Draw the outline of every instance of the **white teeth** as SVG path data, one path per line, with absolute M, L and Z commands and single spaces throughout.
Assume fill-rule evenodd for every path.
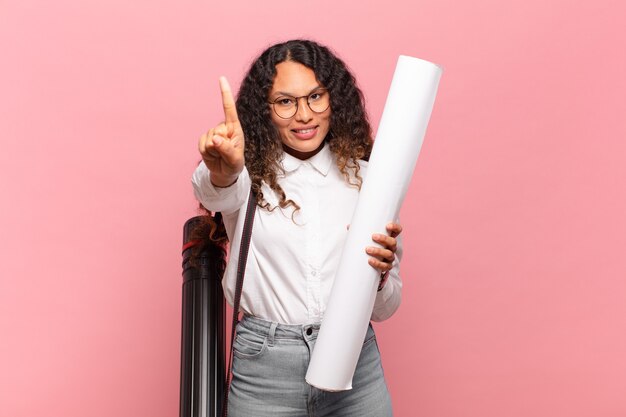
M 309 133 L 315 130 L 313 129 L 306 129 L 302 130 L 294 130 L 298 133 L 304 134 Z

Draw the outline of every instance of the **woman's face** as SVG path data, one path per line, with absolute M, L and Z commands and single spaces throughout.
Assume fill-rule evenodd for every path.
M 330 107 L 321 113 L 316 113 L 308 106 L 306 97 L 323 87 L 318 81 L 313 70 L 299 63 L 291 61 L 285 61 L 276 65 L 276 74 L 273 86 L 269 94 L 269 101 L 273 102 L 284 99 L 288 100 L 297 97 L 303 97 L 298 100 L 297 112 L 293 117 L 286 119 L 279 117 L 272 108 L 271 113 L 272 122 L 278 130 L 286 152 L 300 159 L 306 159 L 316 154 L 322 147 L 323 141 L 329 131 L 331 111 Z

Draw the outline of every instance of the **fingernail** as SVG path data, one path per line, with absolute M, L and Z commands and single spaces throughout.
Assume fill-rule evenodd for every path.
M 217 146 L 219 146 L 223 141 L 223 139 L 217 136 L 214 136 L 213 139 L 213 144 Z

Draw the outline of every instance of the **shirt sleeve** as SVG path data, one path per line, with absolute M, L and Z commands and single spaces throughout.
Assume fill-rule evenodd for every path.
M 402 282 L 400 278 L 400 263 L 403 251 L 402 240 L 400 234 L 397 238 L 397 247 L 393 266 L 389 273 L 387 281 L 382 290 L 377 293 L 373 310 L 371 317 L 372 321 L 380 322 L 385 320 L 392 316 L 399 307 L 401 300 L 401 296 Z
M 245 204 L 250 190 L 251 182 L 246 168 L 244 167 L 235 183 L 227 187 L 217 187 L 212 184 L 210 178 L 210 172 L 204 163 L 201 161 L 192 176 L 192 183 L 195 195 L 199 202 L 209 211 L 220 212 L 227 215 L 237 211 Z

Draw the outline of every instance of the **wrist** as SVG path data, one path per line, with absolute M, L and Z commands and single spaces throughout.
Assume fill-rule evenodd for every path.
M 213 186 L 217 188 L 226 188 L 231 186 L 236 183 L 238 179 L 238 175 L 236 176 L 228 176 L 214 175 L 212 172 L 210 175 L 210 181 Z
M 377 291 L 381 291 L 384 287 L 388 279 L 389 275 L 389 271 L 384 271 L 386 272 L 381 273 L 380 278 L 378 289 Z

